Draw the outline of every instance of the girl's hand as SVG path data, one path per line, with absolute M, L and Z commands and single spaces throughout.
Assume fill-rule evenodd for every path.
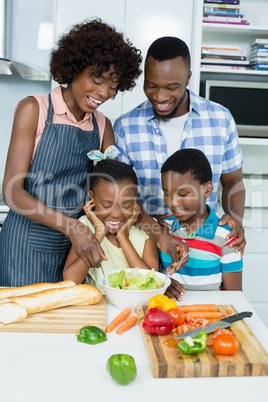
M 117 238 L 119 239 L 120 237 L 124 236 L 128 237 L 128 233 L 132 226 L 134 226 L 137 222 L 140 212 L 140 208 L 137 202 L 138 201 L 135 201 L 133 209 L 133 212 L 131 216 L 126 222 L 120 229 L 117 234 Z
M 88 219 L 94 227 L 95 229 L 95 235 L 100 235 L 105 236 L 106 234 L 106 228 L 102 221 L 99 219 L 93 211 L 94 207 L 95 207 L 94 200 L 90 200 L 84 205 L 83 209 Z

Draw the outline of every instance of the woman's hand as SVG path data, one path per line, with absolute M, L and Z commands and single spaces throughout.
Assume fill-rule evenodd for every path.
M 101 237 L 105 237 L 106 233 L 107 232 L 106 227 L 103 222 L 99 219 L 93 211 L 93 210 L 95 207 L 94 200 L 90 200 L 84 205 L 83 209 L 88 219 L 94 227 L 95 229 L 95 236 L 99 238 L 98 239 Z
M 178 239 L 167 234 L 163 234 L 158 240 L 157 245 L 162 251 L 170 255 L 170 256 L 172 260 L 172 265 L 166 269 L 174 272 L 185 266 L 185 265 L 189 260 L 189 256 L 185 256 L 189 252 L 189 248 L 187 244 L 183 242 Z M 182 261 L 181 263 L 179 262 Z
M 102 260 L 108 260 L 98 241 L 95 237 L 91 231 L 87 226 L 75 219 L 76 220 L 72 220 L 73 224 L 69 228 L 68 235 L 72 243 L 76 255 L 82 259 L 84 263 L 88 268 L 93 267 L 99 267 Z
M 241 257 L 243 257 L 244 251 L 246 244 L 244 228 L 242 226 L 241 222 L 238 221 L 227 214 L 224 214 L 221 218 L 218 225 L 222 225 L 226 224 L 233 230 L 226 236 L 226 240 L 230 240 L 233 237 L 237 235 L 237 239 L 230 243 L 229 247 L 236 247 L 234 252 L 238 252 L 241 251 Z
M 117 234 L 117 238 L 119 239 L 124 236 L 128 238 L 128 234 L 131 227 L 135 225 L 137 222 L 140 212 L 140 208 L 137 202 L 138 201 L 135 201 L 133 209 L 133 212 L 131 216 L 119 230 Z

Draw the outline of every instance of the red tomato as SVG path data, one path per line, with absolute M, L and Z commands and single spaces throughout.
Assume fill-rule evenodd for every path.
M 233 334 L 229 333 L 223 333 L 216 336 L 213 343 L 213 347 L 216 353 L 222 355 L 226 355 L 230 356 L 235 354 L 239 349 L 239 343 L 237 339 Z
M 174 308 L 167 311 L 167 313 L 173 318 L 173 322 L 175 326 L 178 326 L 182 324 L 185 320 L 185 315 L 183 311 L 181 309 L 177 308 Z

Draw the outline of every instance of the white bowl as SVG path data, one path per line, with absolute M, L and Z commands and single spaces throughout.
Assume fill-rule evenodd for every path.
M 140 305 L 148 305 L 150 298 L 158 294 L 165 294 L 166 290 L 171 283 L 171 281 L 169 277 L 161 273 L 156 271 L 156 275 L 162 279 L 164 283 L 162 287 L 155 290 L 135 290 L 126 290 L 109 287 L 110 283 L 108 276 L 113 273 L 119 272 L 123 269 L 117 269 L 107 272 L 105 275 L 105 285 L 103 282 L 103 278 L 102 274 L 99 275 L 98 280 L 99 283 L 102 287 L 106 295 L 109 299 L 111 303 L 120 308 L 129 308 L 134 309 Z M 149 272 L 145 269 L 139 269 L 138 273 L 145 275 Z M 125 268 L 126 273 L 131 271 L 131 268 Z

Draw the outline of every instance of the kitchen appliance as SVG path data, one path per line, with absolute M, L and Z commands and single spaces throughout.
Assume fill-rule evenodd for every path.
M 223 329 L 228 327 L 231 326 L 231 323 L 242 319 L 247 317 L 251 317 L 253 313 L 251 312 L 244 312 L 233 315 L 224 318 L 219 321 L 213 322 L 213 323 L 208 325 L 208 326 L 197 328 L 174 337 L 174 339 L 183 339 L 187 337 L 188 336 L 192 337 L 196 335 L 202 331 L 206 331 L 207 333 L 208 334 L 216 331 L 217 328 Z
M 267 111 L 268 97 L 268 83 L 262 82 L 236 81 L 212 80 L 206 80 L 205 85 L 205 98 L 220 104 L 228 108 L 233 116 L 236 123 L 239 137 L 243 137 L 268 138 L 268 115 Z
M 39 68 L 33 66 L 29 64 L 23 63 L 19 61 L 14 60 L 11 56 L 12 53 L 11 48 L 12 35 L 14 32 L 12 25 L 15 22 L 13 16 L 14 12 L 13 8 L 16 2 L 14 1 L 0 0 L 0 75 L 20 75 L 23 79 L 27 80 L 50 81 L 50 76 L 48 72 L 43 71 Z M 18 37 L 16 38 L 16 42 L 23 40 L 18 33 Z M 16 21 L 16 24 L 20 26 L 21 21 Z M 20 19 L 23 20 L 23 15 Z

